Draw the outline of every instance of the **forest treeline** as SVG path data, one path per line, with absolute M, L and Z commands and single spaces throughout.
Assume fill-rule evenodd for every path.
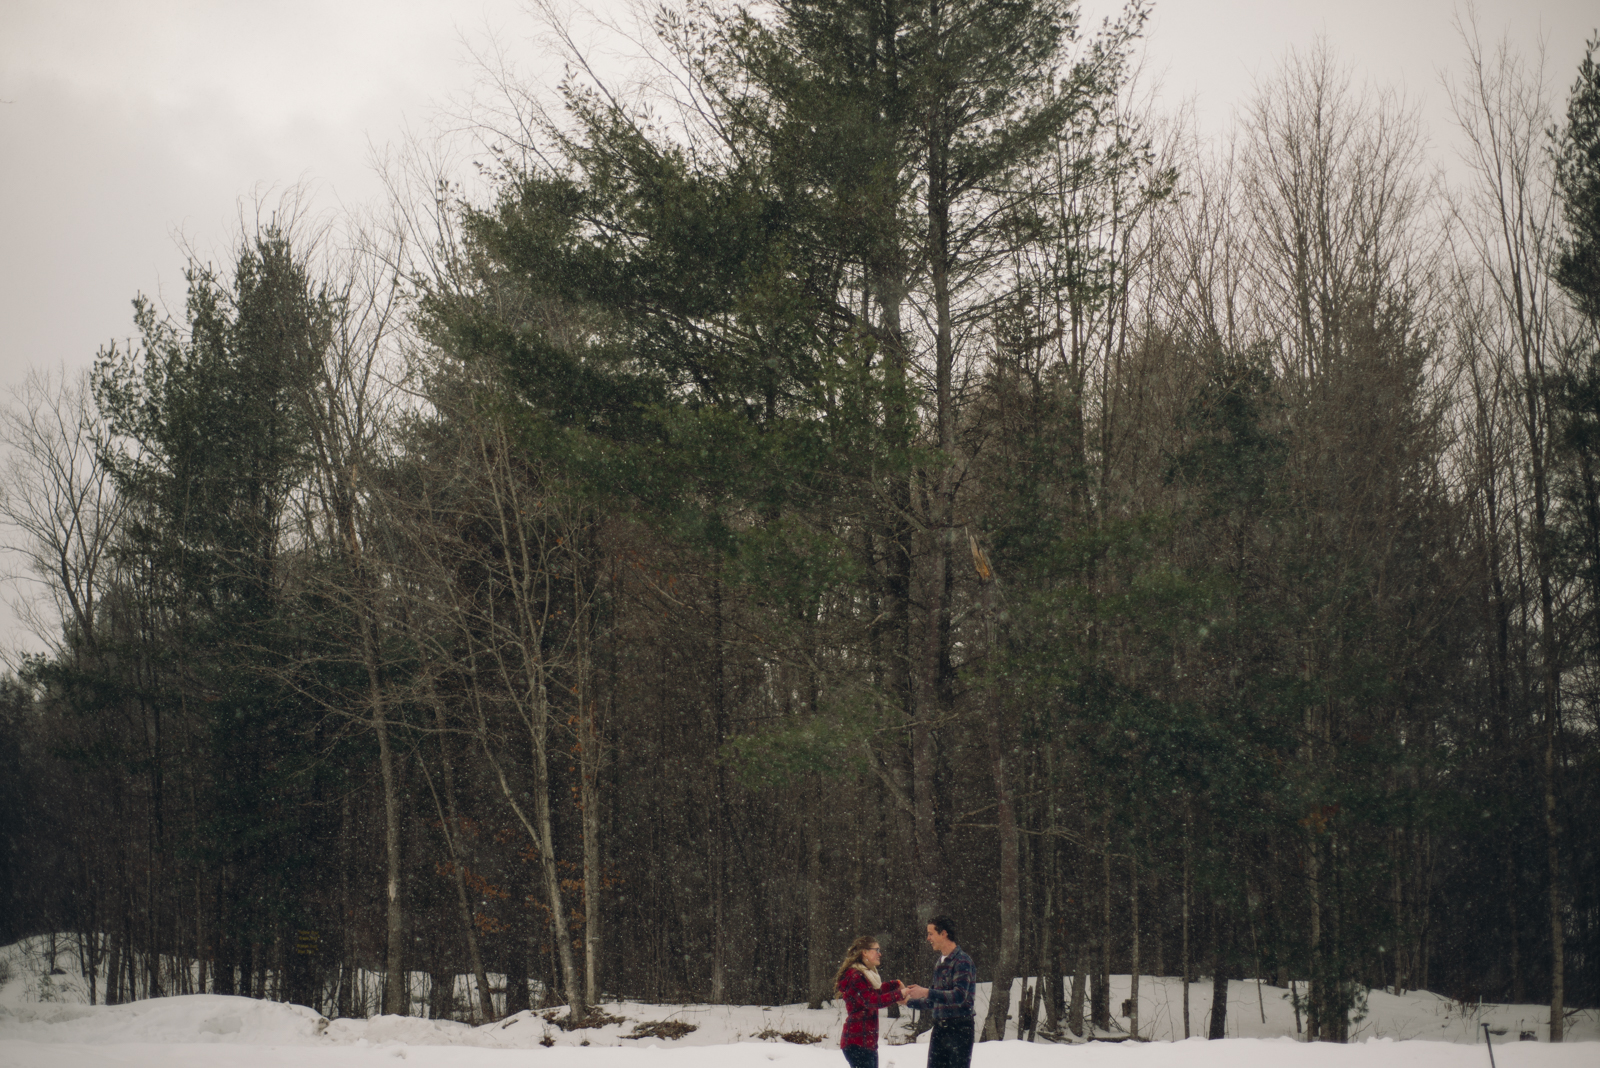
M 654 88 L 612 92 L 574 58 L 557 107 L 503 79 L 502 106 L 481 114 L 489 195 L 472 198 L 417 156 L 395 170 L 392 223 L 319 227 L 292 200 L 257 218 L 226 265 L 192 262 L 182 312 L 137 300 L 134 338 L 103 350 L 87 380 L 35 379 L 6 414 L 5 519 L 42 598 L 35 629 L 50 651 L 26 659 L 0 692 L 0 936 L 76 935 L 93 997 L 109 1002 L 197 990 L 291 999 L 331 1013 L 411 1012 L 410 972 L 434 975 L 432 1014 L 493 1019 L 545 988 L 582 1020 L 606 997 L 776 1004 L 822 999 L 851 936 L 877 933 L 891 974 L 921 975 L 920 926 L 935 910 L 954 916 L 986 982 L 1043 976 L 1012 1029 L 1139 1028 L 1110 1004 L 1109 974 L 1262 977 L 1294 988 L 1308 1038 L 1344 1041 L 1370 987 L 1550 1005 L 1549 1037 L 1600 992 L 1600 80 L 1591 49 L 1566 97 L 1467 22 L 1451 98 L 1465 153 L 1447 188 L 1404 101 L 1358 83 L 1324 47 L 1286 56 L 1220 144 L 1140 105 L 1134 73 L 1144 7 L 1090 32 L 1065 0 L 780 0 L 749 12 L 707 0 L 656 14 Z M 356 996 L 361 969 L 385 976 L 380 1004 Z M 476 1004 L 451 1003 L 455 975 L 475 975 Z M 1009 1033 L 1000 998 L 985 1032 Z

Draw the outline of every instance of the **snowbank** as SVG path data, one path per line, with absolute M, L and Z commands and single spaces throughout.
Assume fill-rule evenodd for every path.
M 836 1004 L 826 1008 L 605 1003 L 606 1025 L 565 1032 L 547 1015 L 529 1011 L 479 1028 L 452 1021 L 393 1016 L 328 1020 L 306 1007 L 220 995 L 177 996 L 114 1006 L 89 1006 L 81 981 L 28 964 L 40 958 L 3 948 L 0 959 L 12 961 L 12 979 L 0 987 L 0 1068 L 85 1068 L 103 1065 L 150 1068 L 286 1066 L 297 1068 L 393 1068 L 398 1060 L 431 1068 L 725 1068 L 778 1065 L 788 1068 L 841 1068 L 836 1044 L 843 1013 Z M 1369 994 L 1365 1016 L 1351 1028 L 1355 1041 L 1347 1046 L 1299 1043 L 1288 991 L 1249 981 L 1229 984 L 1228 1040 L 1182 1040 L 1182 987 L 1180 980 L 1143 978 L 1140 985 L 1141 1034 L 1153 1042 L 984 1043 L 975 1048 L 974 1068 L 1450 1068 L 1489 1068 L 1481 1024 L 1507 1032 L 1495 1038 L 1495 1068 L 1596 1068 L 1600 1063 L 1600 1013 L 1589 1011 L 1573 1017 L 1566 1045 L 1516 1041 L 1521 1030 L 1544 1034 L 1545 1007 L 1464 1004 L 1426 992 Z M 926 1042 L 908 1044 L 903 1022 L 886 1021 L 880 1068 L 926 1068 Z M 1206 1028 L 1212 992 L 1209 982 L 1190 986 L 1190 1026 L 1196 1034 Z M 1114 976 L 1111 1003 L 1119 1006 L 1131 987 L 1127 976 Z M 988 986 L 979 989 L 979 1013 L 987 1007 Z
M 399 1061 L 418 1068 L 705 1068 L 840 1068 L 844 1061 L 835 1048 L 749 1042 L 679 1049 L 557 1046 L 549 1049 L 494 1049 L 385 1043 L 286 1045 L 240 1043 L 227 1047 L 225 1063 L 231 1068 L 394 1068 Z M 1177 1043 L 1050 1045 L 1012 1041 L 980 1044 L 974 1051 L 974 1068 L 1396 1068 L 1488 1068 L 1484 1047 L 1438 1042 L 1377 1040 L 1345 1046 L 1297 1043 L 1290 1039 L 1237 1039 L 1212 1042 L 1196 1039 Z M 139 1044 L 91 1045 L 32 1042 L 0 1037 L 0 1063 L 9 1068 L 215 1068 L 221 1051 L 213 1044 Z M 1497 1068 L 1593 1068 L 1600 1056 L 1596 1044 L 1510 1043 L 1495 1050 Z M 882 1050 L 882 1068 L 926 1068 L 926 1046 L 908 1046 Z
M 115 1006 L 45 1003 L 34 1006 L 0 1006 L 0 1038 L 40 1042 L 105 1043 L 193 1043 L 308 1044 L 321 1037 L 329 1022 L 307 1007 L 222 995 L 191 995 L 156 999 Z

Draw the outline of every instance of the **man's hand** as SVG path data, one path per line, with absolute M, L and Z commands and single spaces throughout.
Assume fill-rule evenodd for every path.
M 927 987 L 913 985 L 905 988 L 905 992 L 907 999 L 924 999 L 929 995 L 929 991 Z

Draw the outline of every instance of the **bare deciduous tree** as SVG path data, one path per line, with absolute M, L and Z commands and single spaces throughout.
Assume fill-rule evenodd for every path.
M 55 611 L 54 619 L 38 613 L 27 596 L 17 601 L 17 615 L 31 626 L 36 637 L 58 650 L 74 648 L 95 649 L 97 607 L 107 556 L 120 520 L 122 506 L 109 472 L 97 458 L 97 420 L 86 378 L 33 370 L 13 394 L 12 402 L 0 412 L 0 442 L 6 449 L 0 492 L 0 518 L 17 533 L 5 543 L 25 564 L 12 578 L 43 583 Z M 61 623 L 74 627 L 78 641 L 62 643 Z
M 1556 443 L 1550 387 L 1558 356 L 1558 318 L 1561 313 L 1553 276 L 1558 246 L 1559 211 L 1546 132 L 1552 120 L 1541 57 L 1530 67 L 1503 41 L 1493 49 L 1484 40 L 1473 16 L 1456 24 L 1467 53 L 1461 79 L 1448 87 L 1454 117 L 1465 138 L 1463 156 L 1473 181 L 1454 206 L 1460 225 L 1462 271 L 1481 277 L 1484 298 L 1468 343 L 1492 366 L 1511 365 L 1515 378 L 1521 453 L 1528 466 L 1529 547 L 1538 589 L 1543 747 L 1542 770 L 1551 957 L 1550 1041 L 1563 1041 L 1565 993 L 1564 891 L 1560 860 L 1561 829 L 1557 815 L 1556 744 L 1561 716 L 1563 643 L 1558 584 L 1551 534 L 1552 474 Z

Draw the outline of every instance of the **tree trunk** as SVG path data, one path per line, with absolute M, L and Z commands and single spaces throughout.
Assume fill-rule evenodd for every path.
M 554 851 L 549 792 L 548 758 L 543 741 L 539 739 L 534 751 L 535 769 L 534 805 L 540 846 L 540 861 L 545 884 L 547 902 L 551 911 L 558 958 L 569 1004 L 569 1023 L 573 1026 L 587 1019 L 588 1013 L 584 988 L 577 969 L 560 885 L 559 872 Z
M 1063 975 L 1060 965 L 1060 948 L 1057 944 L 1056 927 L 1055 889 L 1057 880 L 1056 860 L 1057 848 L 1053 838 L 1046 838 L 1042 847 L 1046 852 L 1046 859 L 1041 865 L 1044 874 L 1043 905 L 1039 934 L 1038 957 L 1045 1029 L 1050 1035 L 1059 1035 L 1064 1020 Z
M 932 711 L 925 688 L 918 686 L 919 643 L 912 615 L 912 584 L 914 573 L 913 476 L 897 474 L 888 479 L 881 522 L 884 551 L 884 626 L 873 630 L 874 642 L 887 638 L 881 660 L 904 722 L 906 743 L 890 764 L 890 775 L 909 781 L 890 784 L 901 794 L 905 820 L 909 821 L 914 919 L 920 925 L 939 912 L 942 904 L 941 881 L 944 866 L 937 825 L 938 788 Z M 879 310 L 878 333 L 882 340 L 884 374 L 891 398 L 884 415 L 884 434 L 893 447 L 910 448 L 918 432 L 917 412 L 906 399 L 910 390 L 909 362 L 902 318 L 906 290 L 904 252 L 892 239 L 875 251 L 868 286 Z M 899 209 L 894 193 L 886 188 L 885 202 L 878 207 L 890 217 Z
M 1019 839 L 1014 806 L 1009 787 L 1009 771 L 1000 705 L 998 680 L 992 677 L 987 681 L 988 745 L 994 781 L 1000 854 L 999 886 L 1000 950 L 995 972 L 988 1016 L 984 1029 L 984 1040 L 1003 1040 L 1007 1025 L 1011 987 L 1018 968 L 1021 937 Z M 998 658 L 994 612 L 994 583 L 992 577 L 982 578 L 986 567 L 979 564 L 991 657 Z M 975 541 L 973 547 L 975 563 L 983 559 Z
M 204 898 L 203 877 L 198 869 L 195 876 L 195 915 L 194 919 L 196 970 L 196 992 L 202 994 L 207 993 L 208 977 L 208 962 L 204 920 Z
M 1067 1010 L 1067 1025 L 1078 1038 L 1083 1038 L 1083 995 L 1090 979 L 1085 962 L 1085 955 L 1081 947 L 1077 954 L 1078 961 L 1077 972 L 1072 979 L 1072 1003 Z
M 602 894 L 605 879 L 600 837 L 601 825 L 600 775 L 602 768 L 603 739 L 597 703 L 591 696 L 587 702 L 587 712 L 580 714 L 581 743 L 580 760 L 581 781 L 580 792 L 584 865 L 585 959 L 585 981 L 588 1004 L 596 1005 L 601 997 L 602 923 Z
M 1417 988 L 1425 990 L 1430 988 L 1430 961 L 1429 938 L 1431 927 L 1431 899 L 1432 845 L 1431 836 L 1424 832 L 1420 837 L 1418 848 L 1419 888 L 1416 894 L 1418 917 L 1413 955 L 1413 963 L 1418 973 Z
M 1551 541 L 1548 520 L 1550 493 L 1547 471 L 1552 430 L 1549 424 L 1549 402 L 1542 355 L 1535 355 L 1530 326 L 1525 322 L 1521 288 L 1516 291 L 1525 405 L 1524 429 L 1528 439 L 1532 479 L 1533 527 L 1531 534 L 1539 594 L 1544 750 L 1541 766 L 1547 850 L 1551 947 L 1551 1011 L 1549 1021 L 1549 1041 L 1561 1042 L 1564 1036 L 1564 942 L 1559 854 L 1559 828 L 1556 815 L 1555 746 L 1560 705 L 1560 668 Z
M 1092 1023 L 1096 1028 L 1106 1031 L 1112 1030 L 1110 986 L 1113 948 L 1112 915 L 1112 871 L 1109 834 L 1107 830 L 1102 843 L 1102 870 L 1100 882 L 1100 935 L 1094 980 L 1091 992 Z
M 1262 967 L 1262 962 L 1254 917 L 1254 895 L 1247 882 L 1246 887 L 1247 898 L 1246 902 L 1252 953 L 1255 964 L 1255 980 L 1258 996 L 1258 1005 L 1262 1024 L 1266 1023 L 1261 977 Z
M 985 1020 L 980 1041 L 1000 1041 L 1004 1039 L 1008 1020 L 1010 1016 L 1009 1009 L 1016 982 L 1016 975 L 1002 975 L 997 971 L 995 978 L 991 984 L 991 993 L 988 1013 Z M 1024 982 L 1024 995 L 1027 986 Z
M 409 1009 L 404 957 L 405 928 L 401 886 L 401 819 L 399 793 L 394 756 L 390 742 L 385 702 L 376 668 L 376 650 L 368 625 L 363 625 L 363 635 L 368 661 L 372 722 L 379 745 L 379 762 L 384 796 L 386 872 L 386 944 L 383 1013 L 393 1015 L 406 1015 Z
M 120 989 L 121 981 L 120 971 L 123 948 L 121 938 L 112 934 L 107 973 L 105 997 L 104 1003 L 109 1006 L 121 1003 Z
M 357 600 L 362 659 L 368 682 L 371 724 L 378 742 L 380 773 L 383 791 L 386 870 L 386 932 L 385 981 L 382 1010 L 384 1014 L 406 1015 L 410 1009 L 404 958 L 405 940 L 405 921 L 401 889 L 401 813 L 396 761 L 390 737 L 387 705 L 383 691 L 376 621 L 353 529 L 347 521 L 347 540 L 352 559 L 352 580 Z
M 1156 930 L 1152 941 L 1153 961 L 1148 975 L 1166 978 L 1169 974 L 1165 952 L 1165 921 L 1169 914 L 1166 909 L 1159 870 L 1151 870 L 1149 878 L 1150 899 L 1155 909 L 1153 926 Z
M 726 766 L 720 760 L 715 762 L 711 774 L 713 794 L 710 807 L 710 828 L 708 854 L 711 900 L 711 957 L 710 1000 L 714 1005 L 727 1002 L 727 946 L 730 938 L 726 926 L 727 832 L 728 834 Z M 713 661 L 711 720 L 712 755 L 717 754 L 726 741 L 727 729 L 723 587 L 720 566 L 714 576 L 712 653 Z
M 1269 837 L 1267 844 L 1267 890 L 1266 899 L 1270 928 L 1270 943 L 1275 949 L 1275 985 L 1287 991 L 1290 982 L 1289 955 L 1286 948 L 1291 940 L 1288 917 L 1290 904 L 1284 894 L 1281 877 L 1282 863 L 1276 837 Z
M 248 981 L 249 996 L 259 1000 L 265 1000 L 267 996 L 268 968 L 268 954 L 264 945 L 253 939 L 249 942 L 250 975 Z M 252 923 L 258 923 L 260 918 L 258 913 L 253 916 Z
M 1219 962 L 1215 967 L 1213 978 L 1212 1009 L 1208 1038 L 1213 1040 L 1226 1038 L 1227 1001 L 1229 985 L 1226 970 Z
M 951 705 L 948 671 L 951 616 L 949 598 L 954 531 L 953 518 L 955 447 L 955 417 L 953 395 L 953 321 L 950 276 L 954 261 L 950 243 L 952 177 L 949 158 L 951 132 L 948 128 L 947 100 L 932 103 L 927 131 L 926 175 L 927 255 L 933 290 L 934 332 L 934 418 L 941 462 L 930 474 L 929 515 L 930 554 L 924 599 L 927 616 L 923 651 L 922 726 L 917 742 L 917 766 L 926 773 L 930 804 L 925 808 L 918 797 L 918 818 L 928 826 L 919 828 L 919 848 L 924 856 L 924 880 L 936 904 L 939 874 L 943 867 L 942 849 L 938 842 L 932 807 L 933 747 L 930 717 L 944 718 Z M 932 33 L 937 40 L 947 30 L 940 22 L 941 8 L 934 4 Z
M 1507 914 L 1507 950 L 1510 979 L 1510 999 L 1513 1004 L 1523 1004 L 1525 996 L 1520 958 L 1518 913 L 1516 900 L 1517 884 L 1515 865 L 1510 848 L 1503 852 L 1506 888 L 1505 895 Z
M 811 818 L 803 821 L 807 855 L 807 1000 L 809 1009 L 820 1010 L 823 1002 L 831 995 L 828 982 L 831 957 L 829 952 L 825 912 L 824 887 L 823 838 L 819 824 L 821 812 L 815 812 Z
M 1325 898 L 1328 912 L 1327 937 L 1330 951 L 1324 954 L 1325 976 L 1326 981 L 1323 987 L 1326 1009 L 1321 1019 L 1325 1040 L 1341 1043 L 1348 1042 L 1351 981 L 1348 966 L 1344 960 L 1342 877 L 1347 865 L 1339 863 L 1341 834 L 1330 830 L 1328 849 L 1331 860 L 1327 867 L 1329 875 Z
M 1229 988 L 1229 967 L 1227 960 L 1231 943 L 1231 926 L 1223 916 L 1217 915 L 1214 936 L 1212 1009 L 1208 1038 L 1214 1040 L 1226 1038 L 1227 1001 Z
M 1549 1042 L 1564 1042 L 1565 1027 L 1564 936 L 1563 902 L 1559 848 L 1560 827 L 1557 820 L 1555 776 L 1556 702 L 1547 700 L 1543 762 L 1544 794 L 1544 818 L 1547 835 L 1551 953 L 1551 995 L 1549 1025 Z M 1553 678 L 1547 685 L 1555 685 Z
M 494 772 L 503 796 L 523 826 L 539 855 L 539 863 L 552 924 L 555 952 L 570 1008 L 569 1023 L 587 1019 L 584 990 L 576 967 L 553 845 L 549 789 L 549 766 L 545 731 L 548 720 L 548 703 L 541 664 L 536 664 L 528 681 L 532 706 L 528 723 L 532 753 L 534 813 L 531 818 L 522 806 L 489 742 L 487 718 L 478 693 L 471 691 L 478 723 L 479 741 L 490 769 Z M 472 673 L 476 675 L 476 666 L 473 662 Z
M 354 942 L 352 928 L 353 907 L 350 884 L 352 863 L 350 836 L 351 815 L 350 796 L 347 790 L 342 799 L 340 833 L 341 838 L 339 890 L 340 914 L 339 936 L 340 954 L 339 977 L 335 998 L 335 1010 L 339 1017 L 348 1018 L 353 1017 L 354 955 Z M 226 974 L 231 991 L 232 977 L 232 962 L 223 970 L 219 955 L 219 978 Z M 219 933 L 219 948 L 222 940 Z
M 429 1018 L 435 1020 L 451 1018 L 454 1008 L 454 988 L 455 978 L 454 974 L 434 970 L 429 976 L 429 993 L 428 1004 Z
M 505 1016 L 510 1016 L 530 1009 L 528 947 L 524 938 L 514 934 L 508 939 L 510 946 L 505 965 Z M 492 1005 L 492 992 L 489 996 Z
M 1130 955 L 1131 959 L 1129 1013 L 1129 1036 L 1137 1040 L 1139 1035 L 1140 940 L 1139 919 L 1139 883 L 1137 862 L 1130 849 L 1129 865 L 1130 889 Z
M 225 865 L 217 883 L 215 899 L 216 931 L 216 940 L 213 988 L 215 993 L 223 995 L 235 995 L 237 988 L 235 984 L 236 954 L 236 935 L 228 899 L 229 895 L 227 869 Z
M 1406 931 L 1403 884 L 1401 869 L 1405 843 L 1404 829 L 1396 827 L 1392 830 L 1390 836 L 1390 847 L 1392 874 L 1391 894 L 1393 903 L 1393 919 L 1391 937 L 1393 992 L 1395 996 L 1402 996 L 1409 978 L 1406 969 L 1405 953 Z
M 93 931 L 86 933 L 80 931 L 77 936 L 78 948 L 81 970 L 86 981 L 90 1006 L 97 1005 L 98 985 L 98 950 L 97 941 L 99 934 Z
M 1313 834 L 1308 844 L 1306 858 L 1306 874 L 1309 902 L 1309 956 L 1310 974 L 1306 997 L 1307 1010 L 1306 1031 L 1308 1041 L 1320 1041 L 1323 1036 L 1322 1018 L 1325 1012 L 1326 982 L 1323 972 L 1323 961 L 1320 871 L 1319 841 Z
M 913 824 L 917 871 L 916 907 L 919 923 L 925 923 L 942 908 L 942 855 L 936 823 L 937 787 L 932 716 L 924 713 L 917 716 L 912 729 L 912 772 L 914 801 Z
M 1191 1037 L 1190 992 L 1193 975 L 1190 939 L 1191 864 L 1190 824 L 1186 814 L 1184 826 L 1182 888 L 1182 1007 L 1184 1039 Z
M 160 950 L 159 917 L 156 888 L 156 870 L 158 863 L 158 856 L 155 844 L 156 831 L 153 826 L 147 831 L 145 877 L 145 905 L 144 914 L 147 951 L 145 962 L 145 990 L 147 998 L 161 997 L 163 993 L 160 976 Z M 153 783 L 152 790 L 158 793 L 159 787 Z M 157 774 L 152 770 L 152 778 Z
M 482 1023 L 491 1022 L 496 1018 L 486 970 L 477 936 L 477 928 L 465 878 L 466 859 L 461 836 L 462 825 L 458 814 L 453 760 L 450 753 L 450 736 L 442 702 L 432 690 L 433 680 L 429 678 L 429 688 L 438 730 L 445 797 L 444 832 L 450 855 L 457 900 L 472 973 L 476 981 Z
M 281 1002 L 290 1000 L 288 993 L 288 955 L 287 941 L 281 923 L 273 922 L 274 929 L 271 959 L 272 969 L 271 992 L 270 1000 Z
M 130 930 L 125 935 L 123 960 L 126 974 L 124 991 L 125 1001 L 131 1002 L 139 999 L 139 993 L 137 983 L 137 955 Z

